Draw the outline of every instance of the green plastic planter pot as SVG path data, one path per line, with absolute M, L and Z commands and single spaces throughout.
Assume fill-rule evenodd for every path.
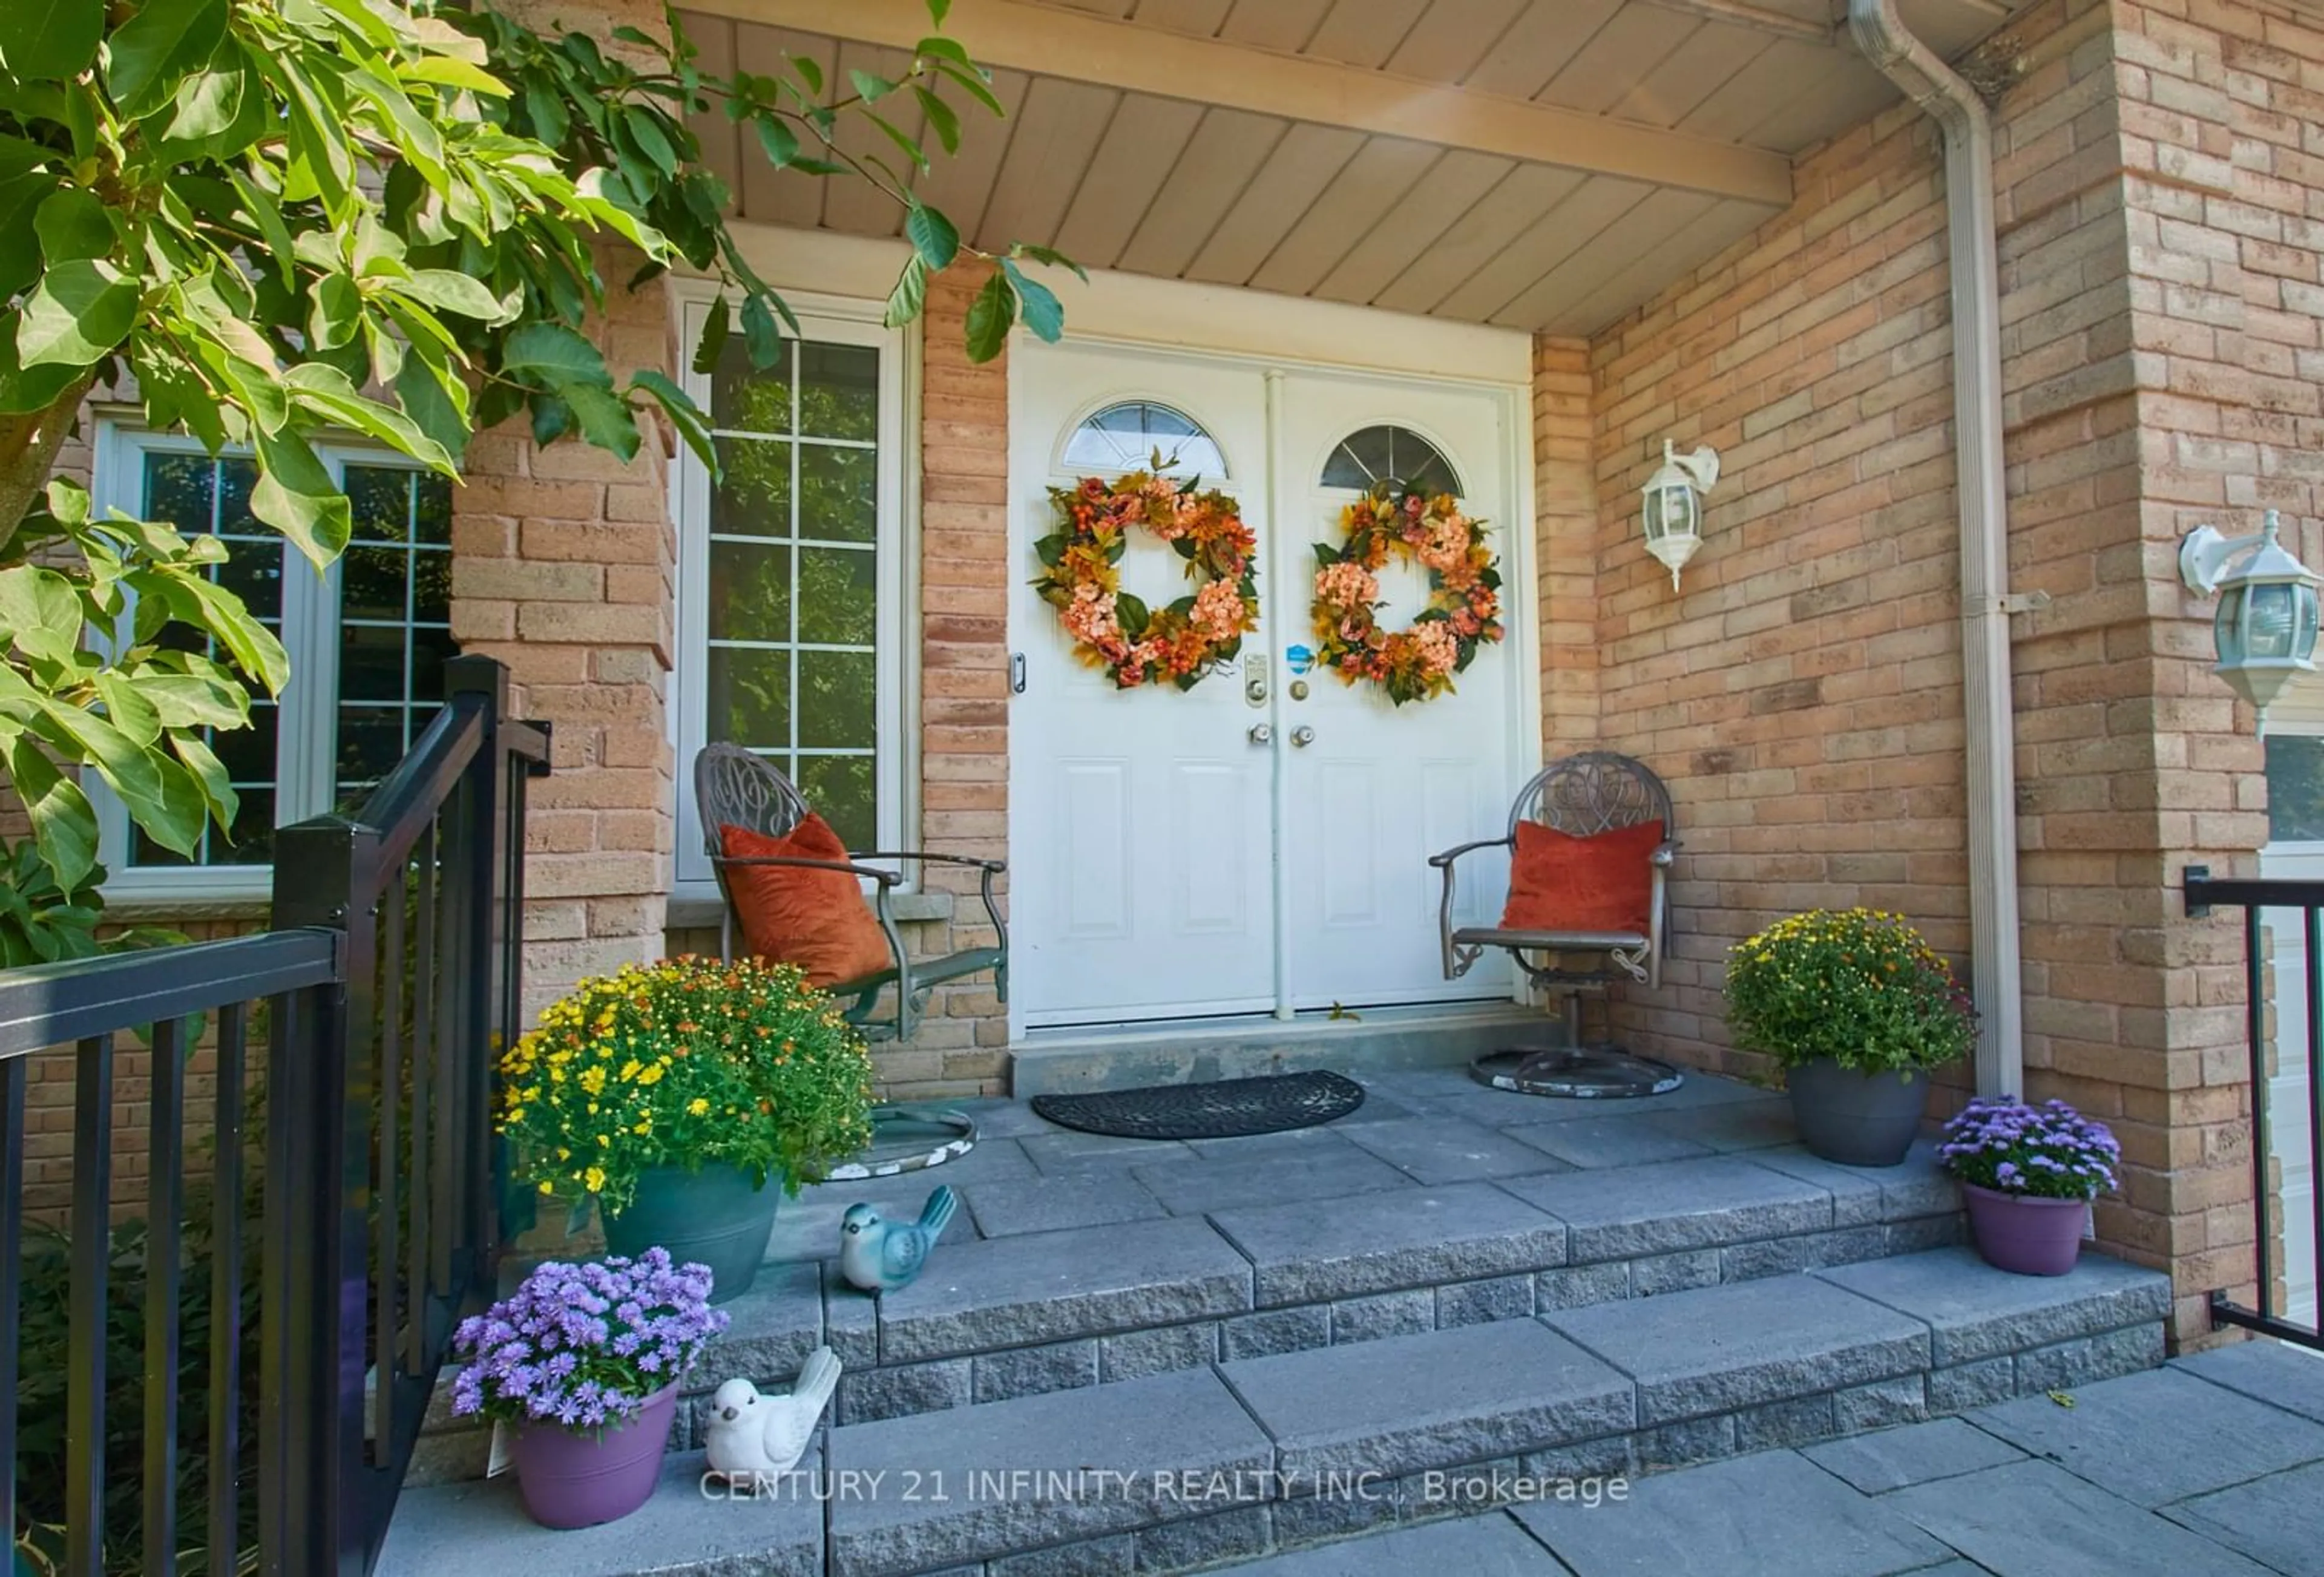
M 1902 1163 L 1917 1134 L 1926 1101 L 1929 1075 L 1925 1069 L 1861 1072 L 1846 1068 L 1825 1057 L 1791 1066 L 1785 1078 L 1801 1141 L 1817 1157 L 1845 1166 L 1889 1168 Z
M 770 1176 L 764 1187 L 754 1187 L 750 1176 L 738 1167 L 710 1163 L 695 1171 L 680 1167 L 651 1167 L 641 1173 L 631 1204 L 618 1214 L 604 1215 L 606 1246 L 612 1253 L 633 1258 L 659 1244 L 678 1265 L 696 1260 L 709 1267 L 713 1275 L 712 1304 L 725 1303 L 749 1290 L 765 1255 L 782 1195 L 779 1181 Z

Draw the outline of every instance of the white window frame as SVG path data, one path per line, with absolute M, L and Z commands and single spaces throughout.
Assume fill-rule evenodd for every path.
M 920 346 L 917 333 L 884 326 L 880 302 L 786 290 L 806 339 L 872 347 L 882 355 L 876 435 L 875 634 L 877 839 L 881 849 L 910 847 L 908 830 L 917 825 L 918 775 L 918 662 L 911 658 L 919 641 L 918 418 L 920 407 Z M 705 900 L 718 897 L 694 793 L 693 763 L 706 741 L 710 475 L 702 462 L 682 445 L 671 474 L 672 513 L 678 528 L 677 605 L 674 702 L 668 712 L 678 776 L 678 824 L 673 899 Z M 675 281 L 673 309 L 687 392 L 708 413 L 712 378 L 690 370 L 691 356 L 719 294 L 710 281 Z M 920 872 L 907 864 L 902 891 L 915 889 Z
M 300 573 L 305 559 L 287 541 L 281 635 L 290 661 L 290 679 L 277 702 L 276 824 L 278 827 L 327 812 L 337 801 L 336 743 L 342 568 Z M 99 819 L 99 857 L 108 874 L 103 890 L 109 899 L 247 899 L 272 894 L 272 863 L 140 867 L 131 864 L 132 826 L 125 807 L 93 772 L 83 779 Z M 93 441 L 92 494 L 94 508 L 143 518 L 145 456 L 157 453 L 247 459 L 250 450 L 232 446 L 214 456 L 193 437 L 147 430 L 128 415 L 99 415 Z M 317 445 L 318 455 L 341 486 L 346 465 L 418 472 L 426 469 L 394 451 L 352 441 Z M 334 750 L 309 749 L 321 729 L 330 731 Z M 124 629 L 134 608 L 124 611 Z

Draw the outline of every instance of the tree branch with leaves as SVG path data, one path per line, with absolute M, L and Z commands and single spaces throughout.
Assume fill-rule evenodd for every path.
M 891 326 L 919 315 L 928 276 L 971 254 L 995 264 L 966 326 L 972 357 L 997 355 L 1016 322 L 1049 339 L 1063 327 L 1059 300 L 1026 267 L 1071 263 L 1040 245 L 979 252 L 912 189 L 932 157 L 890 111 L 911 103 L 944 154 L 959 146 L 962 111 L 1000 113 L 988 74 L 942 29 L 950 0 L 926 0 L 932 27 L 896 78 L 852 71 L 844 88 L 800 57 L 773 74 L 706 74 L 671 12 L 662 38 L 625 26 L 606 39 L 539 32 L 493 10 L 429 0 L 7 0 L 0 7 L 0 748 L 32 818 L 37 864 L 78 911 L 98 879 L 95 814 L 78 779 L 94 772 L 158 844 L 188 854 L 208 821 L 227 829 L 236 801 L 208 739 L 248 724 L 250 687 L 278 693 L 289 672 L 279 643 L 215 577 L 222 544 L 163 524 L 97 520 L 83 490 L 50 475 L 92 391 L 122 391 L 150 428 L 188 431 L 212 453 L 247 453 L 257 469 L 249 510 L 321 567 L 347 544 L 353 512 L 316 447 L 328 435 L 357 435 L 455 478 L 473 434 L 522 413 L 537 443 L 577 440 L 630 458 L 661 419 L 716 473 L 706 418 L 664 368 L 613 368 L 587 331 L 610 292 L 678 269 L 713 279 L 736 309 L 750 360 L 770 366 L 797 320 L 745 259 L 724 217 L 733 195 L 705 162 L 687 115 L 722 114 L 750 126 L 766 160 L 809 177 L 863 181 L 898 203 L 912 249 L 887 305 Z M 730 333 L 725 309 L 713 311 L 692 363 L 706 372 Z M 882 134 L 882 153 L 850 153 L 841 134 L 859 119 Z M 25 945 L 43 957 L 86 944 L 47 935 Z M 635 267 L 617 286 L 602 271 L 618 255 Z M 0 897 L 0 958 L 13 923 Z

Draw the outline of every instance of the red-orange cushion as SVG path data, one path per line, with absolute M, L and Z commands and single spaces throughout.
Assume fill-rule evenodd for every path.
M 1658 820 L 1586 836 L 1573 836 L 1530 821 L 1518 823 L 1508 900 L 1500 927 L 1508 930 L 1647 932 L 1652 888 L 1650 855 L 1665 840 L 1664 824 Z
M 886 937 L 865 903 L 857 876 L 845 872 L 779 865 L 728 865 L 724 879 L 750 950 L 767 960 L 799 965 L 811 984 L 820 987 L 868 975 L 893 966 L 893 956 Z M 810 812 L 788 835 L 778 838 L 737 825 L 720 825 L 723 852 L 730 859 L 779 857 L 844 861 L 849 856 L 843 842 L 820 816 Z

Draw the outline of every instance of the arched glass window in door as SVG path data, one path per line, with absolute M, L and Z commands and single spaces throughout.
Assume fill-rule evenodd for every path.
M 1323 487 L 1366 490 L 1383 481 L 1395 481 L 1420 493 L 1461 494 L 1462 491 L 1456 472 L 1442 453 L 1428 440 L 1408 429 L 1384 424 L 1362 429 L 1341 442 L 1327 460 L 1319 483 Z
M 1166 475 L 1182 477 L 1225 478 L 1227 466 L 1218 445 L 1200 425 L 1172 406 L 1151 401 L 1128 401 L 1108 406 L 1084 420 L 1067 441 L 1063 457 L 1065 469 L 1080 473 L 1131 471 L 1148 467 L 1158 450 Z

